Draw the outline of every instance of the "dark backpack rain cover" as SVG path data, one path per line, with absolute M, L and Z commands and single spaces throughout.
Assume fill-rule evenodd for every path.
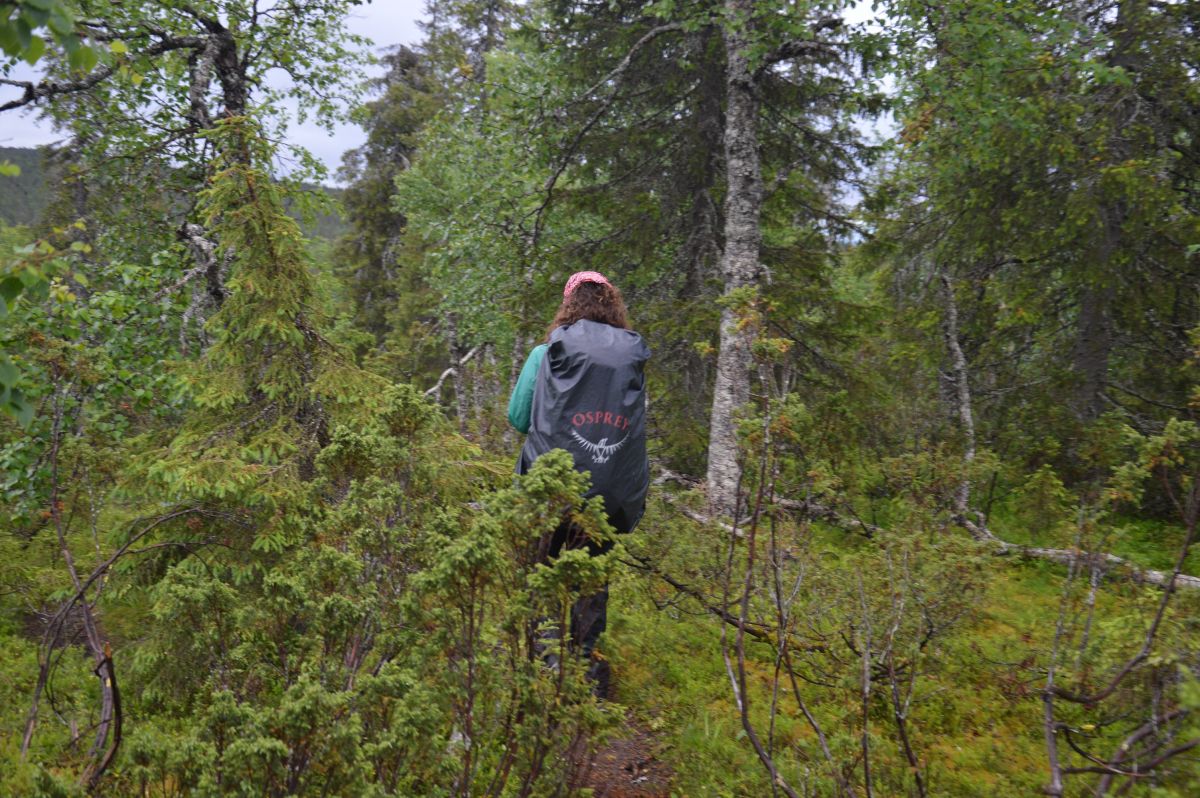
M 649 480 L 645 433 L 644 365 L 651 353 L 638 333 L 585 319 L 553 331 L 534 386 L 529 430 L 518 465 L 518 473 L 526 473 L 536 458 L 557 447 L 571 453 L 577 469 L 590 472 L 592 486 L 587 496 L 602 496 L 610 522 L 618 532 L 630 532 L 642 516 Z

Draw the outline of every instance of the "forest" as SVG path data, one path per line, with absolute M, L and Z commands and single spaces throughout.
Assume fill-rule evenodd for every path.
M 347 26 L 363 0 L 0 0 L 0 123 L 35 112 L 60 143 L 0 156 L 0 796 L 609 796 L 613 798 L 1183 797 L 1200 795 L 1200 66 L 1200 2 L 1184 0 L 427 0 L 417 43 L 370 41 Z M 515 475 L 521 441 L 505 410 L 526 355 L 545 338 L 569 275 L 600 271 L 623 291 L 633 328 L 645 339 L 649 496 L 638 528 L 617 535 L 582 470 L 557 450 Z M 612 668 L 608 695 L 597 696 L 580 657 L 545 658 L 545 625 L 565 626 L 573 602 L 608 585 L 608 626 L 593 657 Z M 288 136 L 289 108 L 330 129 L 349 120 L 366 133 L 334 172 Z M 538 553 L 564 517 L 607 549 Z

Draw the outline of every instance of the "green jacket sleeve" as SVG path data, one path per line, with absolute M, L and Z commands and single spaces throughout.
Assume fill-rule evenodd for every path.
M 530 352 L 522 369 L 512 393 L 508 406 L 508 418 L 511 425 L 523 434 L 527 433 L 530 425 L 531 409 L 535 380 L 548 347 L 545 343 L 537 346 Z

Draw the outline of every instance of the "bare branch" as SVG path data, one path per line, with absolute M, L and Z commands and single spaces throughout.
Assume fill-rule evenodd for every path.
M 725 523 L 712 516 L 692 510 L 678 502 L 674 497 L 664 493 L 662 497 L 665 501 L 673 506 L 678 512 L 699 524 L 717 526 L 727 533 L 738 538 L 744 537 L 744 532 L 734 526 Z
M 443 384 L 447 377 L 457 374 L 457 369 L 460 368 L 473 358 L 481 350 L 481 346 L 477 345 L 469 351 L 452 366 L 444 370 L 434 385 L 425 391 L 424 396 L 437 396 Z
M 698 589 L 665 572 L 647 558 L 635 554 L 629 553 L 633 561 L 622 560 L 625 564 L 644 572 L 654 575 L 679 592 L 694 600 L 706 611 L 730 626 L 737 627 L 741 621 L 738 617 L 727 610 L 712 603 L 710 599 Z M 764 624 L 746 621 L 745 626 L 746 633 L 765 643 L 771 644 L 775 643 L 775 637 Z M 790 643 L 786 646 L 799 652 L 823 650 L 824 646 L 802 646 Z
M 756 72 L 756 78 L 776 64 L 788 60 L 813 55 L 820 55 L 832 58 L 838 58 L 839 54 L 829 43 L 820 41 L 816 39 L 795 39 L 783 43 L 763 59 L 763 63 Z M 813 27 L 813 35 L 829 30 L 834 30 L 843 26 L 843 20 L 839 17 L 829 17 L 819 20 Z
M 43 99 L 52 99 L 57 97 L 86 91 L 110 77 L 117 69 L 112 65 L 100 65 L 84 76 L 76 79 L 63 81 L 45 80 L 38 82 L 0 79 L 0 84 L 12 86 L 25 89 L 23 96 L 0 106 L 0 113 L 34 104 Z M 133 56 L 154 57 L 167 52 L 185 49 L 198 49 L 205 46 L 209 38 L 202 36 L 188 36 L 184 37 L 167 37 L 151 45 Z

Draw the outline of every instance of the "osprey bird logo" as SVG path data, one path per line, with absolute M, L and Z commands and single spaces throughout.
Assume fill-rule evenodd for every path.
M 626 437 L 614 444 L 607 444 L 608 438 L 604 437 L 597 443 L 593 443 L 582 436 L 573 428 L 570 432 L 574 439 L 580 443 L 584 449 L 592 455 L 593 462 L 600 464 L 607 462 L 612 455 L 623 446 L 627 439 Z

